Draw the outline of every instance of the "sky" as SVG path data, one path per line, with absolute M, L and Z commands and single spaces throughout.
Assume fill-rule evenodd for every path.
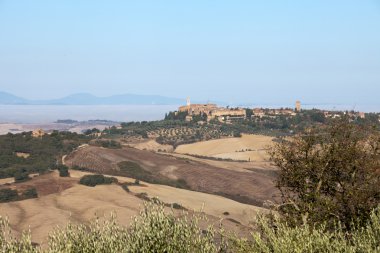
M 0 0 L 0 90 L 32 99 L 58 98 L 73 93 L 86 92 L 101 96 L 127 93 L 161 95 L 182 98 L 189 96 L 194 100 L 224 101 L 230 103 L 275 104 L 292 103 L 296 100 L 309 103 L 380 104 L 380 0 L 322 0 L 316 1 L 294 0 L 246 0 L 194 0 L 190 1 L 130 0 L 119 1 L 73 0 Z

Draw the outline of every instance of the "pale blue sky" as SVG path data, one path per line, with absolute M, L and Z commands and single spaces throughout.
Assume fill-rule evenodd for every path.
M 89 92 L 99 96 L 125 93 L 152 94 L 180 97 L 190 96 L 194 99 L 224 101 L 234 103 L 293 103 L 297 98 L 306 103 L 380 104 L 380 0 L 324 0 L 316 1 L 296 0 L 292 1 L 216 0 L 168 1 L 150 0 L 121 1 L 35 0 L 0 0 L 0 91 L 5 91 L 29 98 L 53 98 L 79 92 Z

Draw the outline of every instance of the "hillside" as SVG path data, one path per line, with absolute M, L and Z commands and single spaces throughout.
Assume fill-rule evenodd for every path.
M 117 185 L 104 185 L 93 187 L 89 187 L 78 184 L 79 178 L 88 173 L 77 171 L 70 171 L 71 178 L 60 178 L 56 172 L 34 178 L 30 181 L 12 186 L 18 188 L 33 186 L 37 188 L 40 198 L 0 204 L 0 216 L 8 216 L 14 231 L 19 233 L 23 230 L 31 229 L 33 242 L 44 243 L 48 232 L 57 226 L 63 226 L 69 222 L 78 222 L 85 223 L 96 217 L 110 216 L 111 212 L 116 213 L 118 222 L 124 225 L 129 225 L 132 216 L 136 215 L 143 205 L 143 200 L 138 197 L 138 193 L 147 193 L 149 197 L 157 197 L 166 203 L 177 203 L 190 210 L 198 211 L 202 209 L 209 218 L 211 224 L 217 225 L 220 218 L 224 217 L 223 225 L 228 229 L 240 233 L 246 233 L 248 222 L 259 212 L 265 212 L 265 210 L 252 206 L 239 203 L 222 197 L 164 186 L 143 183 L 139 186 L 131 186 L 129 194 Z M 130 182 L 134 180 L 128 178 L 118 177 L 119 182 Z M 228 212 L 228 215 L 222 214 Z
M 277 193 L 273 181 L 275 177 L 272 171 L 254 169 L 254 165 L 249 163 L 245 164 L 245 169 L 240 168 L 235 170 L 223 167 L 219 167 L 193 160 L 154 153 L 149 151 L 139 150 L 133 148 L 111 149 L 90 146 L 81 149 L 72 153 L 66 157 L 65 162 L 70 167 L 77 166 L 86 168 L 91 171 L 96 172 L 115 175 L 127 175 L 120 168 L 118 164 L 124 161 L 133 162 L 142 168 L 141 172 L 159 182 L 172 185 L 178 181 L 183 182 L 182 186 L 191 190 L 224 196 L 240 202 L 260 206 L 267 200 L 272 200 Z

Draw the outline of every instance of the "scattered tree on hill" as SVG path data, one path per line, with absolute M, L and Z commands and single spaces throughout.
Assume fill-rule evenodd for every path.
M 106 177 L 103 175 L 85 175 L 80 179 L 79 183 L 88 186 L 93 187 L 97 185 L 108 184 L 117 183 L 117 179 L 113 177 Z
M 15 182 L 18 183 L 26 181 L 30 179 L 29 174 L 26 169 L 21 169 L 17 171 L 14 175 Z
M 70 175 L 69 170 L 68 172 L 68 167 L 64 165 L 58 165 L 57 168 L 59 172 L 60 177 L 69 177 Z
M 38 194 L 36 188 L 32 187 L 33 188 L 29 188 L 22 193 L 22 198 L 25 199 L 37 198 L 38 196 Z
M 380 202 L 380 134 L 375 130 L 361 126 L 351 124 L 344 120 L 335 123 L 323 130 L 312 129 L 303 134 L 276 144 L 270 153 L 273 161 L 280 169 L 277 186 L 281 191 L 283 202 L 278 208 L 287 220 L 296 226 L 301 220 L 303 224 L 316 224 L 340 222 L 346 230 L 350 230 L 353 221 L 359 221 L 362 225 L 369 219 L 370 213 Z
M 4 202 L 8 202 L 17 200 L 18 198 L 18 194 L 17 190 L 10 189 L 8 188 L 3 188 L 5 189 L 0 189 L 0 203 Z

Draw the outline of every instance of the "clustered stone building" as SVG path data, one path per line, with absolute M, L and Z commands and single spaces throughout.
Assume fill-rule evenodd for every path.
M 178 112 L 187 112 L 186 120 L 191 121 L 195 115 L 207 115 L 207 121 L 214 119 L 221 121 L 228 121 L 235 119 L 244 119 L 247 117 L 245 109 L 241 108 L 231 108 L 219 107 L 215 104 L 208 103 L 206 104 L 191 104 L 189 97 L 187 100 L 187 105 L 179 107 Z M 275 118 L 279 116 L 287 116 L 292 117 L 302 112 L 301 103 L 300 101 L 296 101 L 294 109 L 288 108 L 272 109 L 256 108 L 252 109 L 252 118 Z M 322 110 L 326 118 L 338 118 L 342 116 L 339 112 L 330 111 Z M 351 117 L 361 118 L 364 119 L 366 114 L 362 112 L 343 112 Z
M 211 103 L 203 104 L 191 104 L 189 97 L 187 100 L 187 104 L 184 106 L 179 107 L 178 111 L 181 112 L 187 112 L 188 116 L 187 115 L 186 120 L 191 120 L 194 115 L 206 115 L 208 121 L 212 119 L 225 120 L 235 119 L 240 118 L 246 118 L 246 110 L 241 108 L 237 108 L 231 109 L 229 108 L 219 107 L 215 104 L 209 104 Z

